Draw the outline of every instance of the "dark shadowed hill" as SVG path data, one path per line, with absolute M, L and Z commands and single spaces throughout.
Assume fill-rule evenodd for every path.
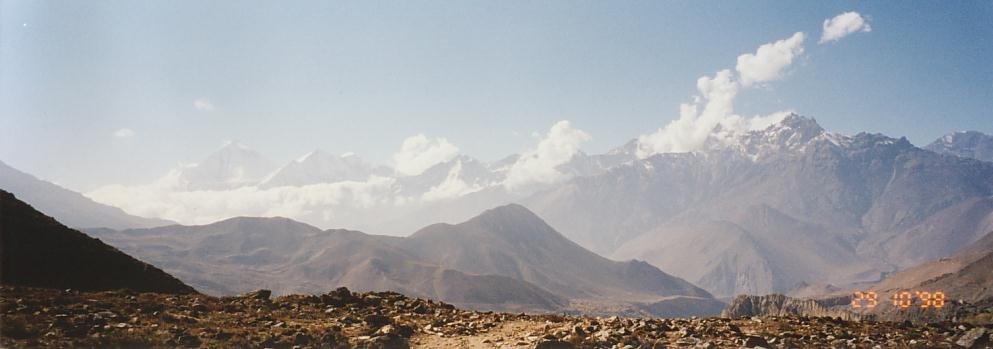
M 99 240 L 67 227 L 36 210 L 7 191 L 0 190 L 0 261 L 0 282 L 6 285 L 17 285 L 64 289 L 68 288 L 87 291 L 126 289 L 145 292 L 178 293 L 190 293 L 195 292 L 192 288 L 159 269 L 129 256 Z

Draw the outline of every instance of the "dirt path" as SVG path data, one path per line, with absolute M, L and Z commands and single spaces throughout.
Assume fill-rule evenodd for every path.
M 431 334 L 419 333 L 410 339 L 411 346 L 418 348 L 532 348 L 541 337 L 534 334 L 542 325 L 532 321 L 515 320 L 504 322 L 485 333 L 473 335 L 453 337 L 449 336 L 443 337 L 439 334 Z

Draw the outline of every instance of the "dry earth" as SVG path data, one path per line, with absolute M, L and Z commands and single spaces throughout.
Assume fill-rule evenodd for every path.
M 121 291 L 90 293 L 19 287 L 1 287 L 0 292 L 0 347 L 212 347 L 323 348 L 356 347 L 376 348 L 407 347 L 445 348 L 468 347 L 497 348 L 628 348 L 693 347 L 697 348 L 738 347 L 798 348 L 805 347 L 983 347 L 989 345 L 991 328 L 962 323 L 919 324 L 866 321 L 859 322 L 823 317 L 711 318 L 667 319 L 508 314 L 462 310 L 447 304 L 385 292 L 354 293 L 342 288 L 323 295 L 293 295 L 270 299 L 270 293 L 263 290 L 237 297 L 213 297 L 195 294 L 175 295 Z

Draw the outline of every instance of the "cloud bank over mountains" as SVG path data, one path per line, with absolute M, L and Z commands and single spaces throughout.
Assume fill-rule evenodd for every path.
M 556 123 L 534 148 L 522 154 L 519 158 L 510 168 L 506 179 L 503 183 L 505 187 L 512 190 L 533 184 L 549 184 L 558 182 L 566 179 L 567 175 L 559 171 L 557 167 L 570 161 L 579 150 L 581 144 L 592 139 L 589 134 L 581 130 L 573 128 L 569 121 L 564 120 Z
M 134 186 L 116 185 L 104 186 L 85 194 L 94 200 L 119 207 L 132 214 L 153 217 L 163 217 L 186 224 L 204 224 L 236 216 L 284 216 L 327 227 L 352 224 L 360 218 L 341 218 L 346 212 L 365 211 L 368 216 L 386 216 L 397 211 L 414 210 L 420 205 L 441 202 L 488 189 L 496 191 L 511 190 L 520 195 L 569 179 L 572 175 L 557 169 L 579 155 L 579 145 L 591 138 L 586 132 L 572 127 L 568 121 L 558 121 L 537 143 L 508 165 L 495 163 L 488 166 L 459 153 L 458 147 L 444 138 L 430 138 L 422 134 L 407 138 L 393 157 L 395 167 L 374 166 L 351 154 L 336 156 L 319 151 L 313 151 L 278 168 L 256 151 L 238 142 L 229 142 L 199 163 L 183 164 L 152 183 Z
M 236 216 L 286 216 L 324 227 L 342 227 L 354 220 L 373 219 L 362 214 L 385 217 L 398 211 L 414 212 L 423 205 L 436 205 L 470 195 L 495 199 L 519 198 L 578 175 L 601 173 L 608 167 L 632 159 L 649 157 L 655 154 L 699 151 L 709 145 L 732 144 L 736 138 L 755 130 L 761 130 L 784 119 L 792 110 L 775 111 L 765 115 L 744 116 L 734 113 L 734 100 L 742 89 L 764 89 L 787 76 L 796 62 L 804 58 L 807 33 L 801 32 L 761 45 L 754 51 L 739 55 L 733 68 L 722 69 L 696 80 L 697 95 L 679 106 L 679 117 L 654 132 L 639 136 L 630 146 L 620 147 L 601 157 L 584 155 L 579 148 L 593 138 L 589 133 L 574 127 L 568 120 L 557 121 L 529 150 L 492 163 L 483 163 L 460 153 L 460 148 L 445 138 L 419 134 L 406 138 L 392 157 L 392 166 L 377 166 L 366 163 L 355 155 L 341 156 L 314 151 L 279 168 L 256 152 L 236 143 L 226 146 L 200 163 L 181 166 L 152 183 L 137 186 L 107 185 L 86 194 L 94 200 L 119 207 L 132 214 L 168 219 L 188 224 L 207 223 Z M 821 42 L 837 40 L 852 33 L 870 31 L 868 21 L 858 13 L 848 12 L 825 21 Z M 195 101 L 195 108 L 205 111 L 215 110 L 216 106 L 205 98 Z

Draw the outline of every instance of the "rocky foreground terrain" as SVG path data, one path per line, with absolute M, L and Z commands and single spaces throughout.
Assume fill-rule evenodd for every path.
M 265 347 L 269 348 L 406 347 L 493 347 L 563 348 L 756 347 L 780 348 L 803 347 L 982 347 L 990 345 L 992 329 L 989 325 L 949 322 L 924 325 L 905 323 L 864 321 L 858 322 L 826 317 L 704 318 L 681 319 L 596 317 L 512 314 L 461 310 L 447 304 L 385 292 L 355 293 L 343 288 L 321 295 L 294 295 L 270 298 L 271 292 L 262 290 L 236 297 L 214 297 L 195 294 L 173 295 L 124 291 L 86 292 L 5 286 L 0 288 L 1 342 L 2 347 Z

